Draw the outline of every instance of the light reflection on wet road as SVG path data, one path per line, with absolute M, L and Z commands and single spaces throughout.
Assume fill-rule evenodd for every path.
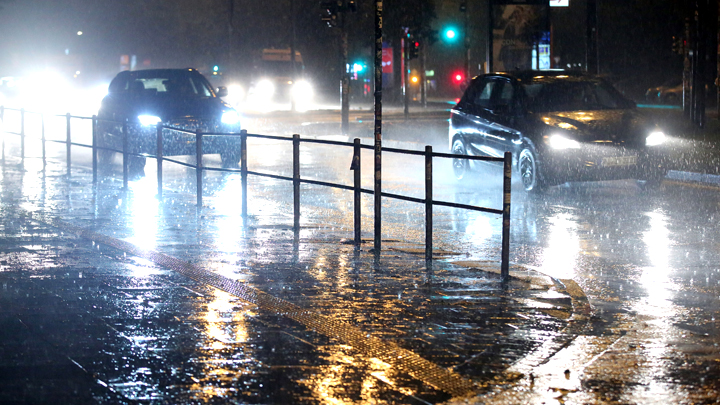
M 491 403 L 546 402 L 575 403 L 650 403 L 712 402 L 718 399 L 720 314 L 720 253 L 717 191 L 670 184 L 650 193 L 642 190 L 632 181 L 570 184 L 552 188 L 542 197 L 528 197 L 518 191 L 513 195 L 511 260 L 560 279 L 573 279 L 583 287 L 597 313 L 578 339 L 535 370 L 534 375 L 477 401 Z M 218 254 L 202 259 L 217 272 L 238 279 L 265 279 L 270 292 L 302 304 L 302 289 L 315 292 L 305 301 L 321 311 L 362 326 L 364 330 L 381 332 L 387 319 L 422 319 L 412 308 L 424 296 L 410 289 L 408 305 L 399 300 L 388 305 L 386 291 L 367 302 L 365 314 L 383 313 L 382 319 L 362 319 L 333 305 L 337 292 L 351 296 L 374 294 L 357 288 L 357 277 L 376 277 L 360 272 L 350 252 L 335 257 L 320 250 L 293 250 L 290 231 L 268 225 L 292 222 L 291 185 L 284 189 L 270 180 L 251 178 L 249 213 L 256 216 L 255 227 L 243 232 L 239 209 L 239 174 L 206 173 L 206 206 L 218 220 L 206 231 L 204 217 L 182 218 L 162 210 L 171 209 L 183 215 L 194 200 L 177 201 L 178 208 L 162 206 L 155 199 L 154 167 L 149 163 L 145 178 L 132 182 L 132 198 L 96 205 L 100 209 L 89 222 L 118 215 L 115 209 L 133 213 L 127 234 L 115 236 L 149 249 L 173 244 L 173 255 L 193 260 L 194 243 L 209 246 Z M 252 307 L 214 289 L 198 297 L 203 309 L 187 322 L 195 324 L 201 349 L 188 384 L 196 400 L 233 397 L 244 374 L 258 369 L 260 358 L 273 359 L 275 350 L 252 343 L 254 328 L 280 335 L 289 327 L 281 318 L 258 315 Z M 340 403 L 373 399 L 397 383 L 385 364 L 359 363 L 351 348 L 337 348 L 297 330 L 299 341 L 307 341 L 324 364 L 283 365 L 287 368 L 314 367 L 313 377 L 300 380 L 314 400 Z M 436 244 L 440 248 L 462 253 L 462 260 L 499 260 L 500 218 L 448 209 L 435 209 Z M 306 218 L 331 218 L 334 223 L 303 222 L 302 239 L 331 239 L 332 231 L 350 233 L 352 221 L 352 194 L 344 191 L 322 191 L 315 186 L 303 186 L 303 212 Z M 493 182 L 486 188 L 456 184 L 450 177 L 450 162 L 437 162 L 435 199 L 500 207 L 500 170 L 490 167 L 479 175 Z M 423 206 L 385 200 L 383 237 L 411 242 L 422 242 Z M 312 155 L 306 147 L 301 156 L 303 173 L 311 173 L 314 179 L 338 181 L 350 184 L 350 150 L 344 155 L 313 146 L 321 155 Z M 383 184 L 387 191 L 422 196 L 422 160 L 385 159 Z M 41 186 L 49 180 L 38 174 L 36 163 L 25 166 L 30 174 L 21 177 L 25 211 L 33 211 L 38 203 L 65 197 L 70 209 L 76 203 L 60 189 Z M 264 150 L 262 155 L 251 154 L 250 169 L 288 175 L 289 148 L 261 142 L 250 147 Z M 194 191 L 194 171 L 181 168 L 169 170 L 165 177 L 168 190 Z M 138 320 L 154 311 L 152 300 L 134 293 L 128 303 Z M 279 249 L 286 249 L 286 261 L 308 263 L 303 275 L 286 272 L 277 262 Z M 373 378 L 366 378 L 351 396 L 341 390 L 344 378 L 358 378 L 358 369 L 369 370 Z M 371 236 L 372 200 L 365 196 L 363 206 L 365 236 Z M 363 160 L 363 183 L 370 189 L 372 161 L 368 153 Z M 472 281 L 450 276 L 453 287 L 463 292 L 473 290 Z M 393 389 L 406 390 L 403 402 L 418 392 L 410 383 Z M 243 346 L 241 359 L 228 356 L 228 346 Z M 152 276 L 141 263 L 134 265 L 139 278 Z M 432 352 L 432 346 L 418 338 L 419 352 Z M 457 370 L 472 376 L 477 363 Z M 147 348 L 140 333 L 132 342 Z M 250 248 L 253 257 L 237 258 Z M 251 276 L 242 271 L 253 267 L 255 273 Z M 301 351 L 309 363 L 314 356 Z M 81 212 L 85 202 L 77 202 L 77 210 Z M 145 369 L 137 366 L 135 372 L 141 375 Z M 152 390 L 136 388 L 145 395 Z

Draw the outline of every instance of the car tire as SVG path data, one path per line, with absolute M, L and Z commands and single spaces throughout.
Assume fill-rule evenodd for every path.
M 237 168 L 239 165 L 240 157 L 240 153 L 236 151 L 231 152 L 226 152 L 220 153 L 221 162 L 223 168 Z
M 465 159 L 459 159 L 455 158 L 452 162 L 453 168 L 453 173 L 457 181 L 462 181 L 467 180 L 470 169 L 469 160 Z M 455 139 L 452 146 L 451 153 L 459 155 L 468 155 L 464 144 L 461 139 Z
M 541 176 L 536 153 L 532 147 L 525 146 L 518 155 L 517 168 L 521 182 L 525 191 L 529 193 L 541 193 L 546 190 L 546 185 Z

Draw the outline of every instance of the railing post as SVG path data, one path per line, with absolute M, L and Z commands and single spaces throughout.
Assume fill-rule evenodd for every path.
M 43 166 L 43 172 L 45 169 L 47 164 L 46 143 L 45 124 L 44 113 L 41 113 L 41 147 Z
M 433 240 L 432 236 L 433 230 L 433 157 L 432 146 L 428 145 L 425 148 L 425 258 L 428 262 L 432 260 Z
M 66 117 L 66 158 L 67 176 L 70 177 L 71 175 L 71 114 L 67 112 Z
M 21 125 L 20 130 L 21 152 L 21 165 L 25 166 L 24 165 L 25 153 L 25 109 L 21 107 L 20 113 L 21 117 L 20 122 Z
M 361 237 L 361 179 L 361 144 L 359 138 L 355 138 L 353 148 L 353 159 L 351 168 L 354 172 L 354 191 L 353 189 L 354 197 L 354 242 L 355 246 L 360 246 L 362 242 Z
M 247 130 L 241 130 L 241 142 L 240 146 L 241 150 L 241 173 L 242 203 L 241 201 L 242 209 L 242 216 L 245 220 L 247 218 L 248 200 L 247 192 L 248 188 L 248 181 L 247 183 L 248 175 L 247 148 Z
M 511 152 L 505 152 L 504 159 L 503 206 L 502 239 L 501 264 L 501 277 L 504 283 L 509 280 L 509 254 L 510 232 L 510 220 L 511 198 L 512 155 Z
M 163 124 L 158 122 L 156 131 L 157 139 L 157 149 L 156 153 L 157 167 L 157 197 L 160 201 L 162 199 L 163 185 L 163 141 L 162 137 L 163 131 Z
M 126 190 L 128 189 L 129 166 L 128 145 L 128 120 L 126 119 L 122 126 L 123 146 L 123 189 Z
M 96 115 L 93 115 L 91 123 L 92 129 L 92 163 L 93 181 L 93 185 L 97 186 L 98 180 L 97 171 L 98 167 L 97 150 L 97 132 L 98 120 Z
M 300 138 L 300 134 L 293 134 L 292 144 L 293 142 L 293 193 L 294 215 L 294 228 L 295 232 L 298 232 L 300 228 L 300 161 L 300 149 L 299 151 Z
M 196 191 L 197 201 L 197 205 L 199 208 L 202 207 L 202 198 L 203 176 L 203 166 L 202 159 L 203 161 L 202 140 L 202 131 L 197 129 L 196 134 L 196 180 L 197 187 Z
M 4 167 L 5 163 L 5 131 L 4 118 L 5 108 L 3 104 L 1 107 L 0 105 L 0 129 L 2 132 L 2 144 L 2 164 Z

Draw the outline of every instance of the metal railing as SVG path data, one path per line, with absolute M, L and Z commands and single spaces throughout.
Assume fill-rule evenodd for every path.
M 239 172 L 241 176 L 241 215 L 246 219 L 248 214 L 248 175 L 290 181 L 293 185 L 293 227 L 296 232 L 300 230 L 301 184 L 310 184 L 352 191 L 354 198 L 353 220 L 354 244 L 358 247 L 362 242 L 361 194 L 375 194 L 374 190 L 361 187 L 361 149 L 374 150 L 374 145 L 363 145 L 357 137 L 351 142 L 301 138 L 298 133 L 291 137 L 251 134 L 244 130 L 239 133 L 205 133 L 199 130 L 193 131 L 160 124 L 156 125 L 156 154 L 130 152 L 128 142 L 128 122 L 102 120 L 103 122 L 121 125 L 123 149 L 116 149 L 98 145 L 98 124 L 100 120 L 96 116 L 90 117 L 72 116 L 69 112 L 66 116 L 66 141 L 45 139 L 44 115 L 40 113 L 43 169 L 46 165 L 45 142 L 63 143 L 67 144 L 66 153 L 67 176 L 71 176 L 71 146 L 92 148 L 92 162 L 93 184 L 98 184 L 98 151 L 105 150 L 123 154 L 123 188 L 127 191 L 129 180 L 129 162 L 131 156 L 157 159 L 157 197 L 162 200 L 163 188 L 163 162 L 168 162 L 196 169 L 196 191 L 197 205 L 201 208 L 203 201 L 203 172 L 208 171 Z M 433 152 L 431 145 L 422 151 L 382 147 L 382 152 L 425 157 L 425 198 L 419 198 L 381 191 L 381 197 L 425 204 L 425 260 L 432 261 L 433 206 L 441 206 L 502 215 L 501 274 L 503 280 L 509 279 L 509 241 L 511 193 L 511 153 L 507 151 L 503 157 L 472 156 Z M 433 199 L 433 158 L 460 159 L 503 163 L 503 208 L 498 209 L 438 200 Z M 352 186 L 304 178 L 300 174 L 300 143 L 331 145 L 352 148 L 353 154 L 351 169 L 354 173 Z M 248 165 L 248 138 L 253 138 L 292 142 L 292 177 L 249 170 Z M 220 168 L 202 166 L 204 136 L 240 137 L 240 168 Z M 173 131 L 177 133 L 195 135 L 196 163 L 191 164 L 168 158 L 163 153 L 163 131 Z M 92 120 L 92 145 L 72 142 L 71 119 Z M 21 148 L 21 165 L 25 158 L 25 119 L 28 112 L 23 109 L 13 109 L 0 106 L 0 121 L 3 121 L 6 110 L 20 111 L 20 132 L 4 132 L 20 136 Z M 2 144 L 2 164 L 5 165 L 5 139 L 3 135 Z M 375 229 L 380 229 L 379 223 Z

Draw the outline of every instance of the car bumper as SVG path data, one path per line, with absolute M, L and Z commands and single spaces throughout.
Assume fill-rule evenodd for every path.
M 578 149 L 557 150 L 549 149 L 544 152 L 541 159 L 541 172 L 545 181 L 552 184 L 558 184 L 570 181 L 590 181 L 628 179 L 646 179 L 664 175 L 665 170 L 660 152 L 649 148 L 631 148 L 602 145 L 583 145 Z
M 240 142 L 240 126 L 221 125 L 214 128 L 206 127 L 201 129 L 202 133 L 202 154 L 239 154 Z M 162 151 L 164 156 L 193 155 L 197 153 L 196 131 L 198 127 L 190 127 L 182 131 L 164 128 L 162 135 Z M 127 125 L 127 148 L 130 153 L 157 155 L 157 131 L 155 127 L 144 127 L 137 125 Z M 112 149 L 116 151 L 122 151 L 124 143 L 121 125 L 113 124 L 101 131 L 99 146 Z M 213 135 L 214 133 L 231 134 L 233 135 Z

